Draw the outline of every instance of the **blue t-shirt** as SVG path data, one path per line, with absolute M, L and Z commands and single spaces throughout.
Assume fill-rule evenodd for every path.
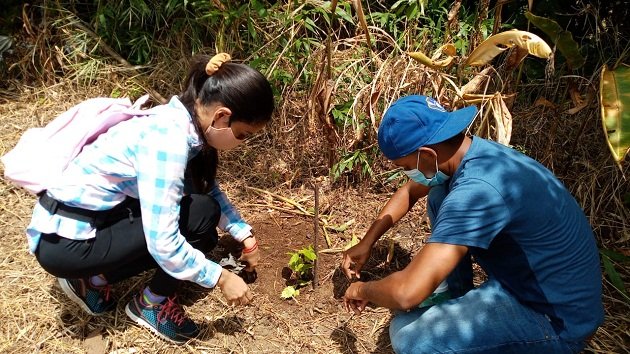
M 468 246 L 478 263 L 490 276 L 494 277 L 521 302 L 548 316 L 560 337 L 569 340 L 580 340 L 591 334 L 603 321 L 603 309 L 601 297 L 601 273 L 597 248 L 591 228 L 581 208 L 561 182 L 546 168 L 528 156 L 505 146 L 474 136 L 472 143 L 458 168 L 449 181 L 447 187 L 448 191 L 438 211 L 429 241 Z

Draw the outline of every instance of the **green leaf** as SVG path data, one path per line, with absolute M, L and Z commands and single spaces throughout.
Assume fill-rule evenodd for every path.
M 614 287 L 622 294 L 628 299 L 628 295 L 624 288 L 624 284 L 620 276 L 614 267 L 614 265 L 608 257 L 604 256 L 602 259 L 604 267 L 605 272 Z
M 297 267 L 302 263 L 302 260 L 298 252 L 295 253 L 290 253 L 291 257 L 288 263 L 289 268 L 293 270 L 293 271 L 297 271 Z
M 305 248 L 299 251 L 304 256 L 306 260 L 311 262 L 315 260 L 316 260 L 317 256 L 314 251 L 313 247 L 311 246 L 307 247 L 309 248 Z
M 601 253 L 603 257 L 607 257 L 613 261 L 622 263 L 629 262 L 630 262 L 630 257 L 612 250 L 606 249 L 600 249 L 600 253 Z
M 600 84 L 600 97 L 603 127 L 606 135 L 608 144 L 614 159 L 621 169 L 621 162 L 630 149 L 630 66 L 622 65 L 614 70 L 609 70 L 605 65 L 602 69 L 602 74 Z
M 294 298 L 295 297 L 299 295 L 299 290 L 296 289 L 292 286 L 288 286 L 284 288 L 281 294 L 281 298 L 286 299 Z
M 566 59 L 568 64 L 571 69 L 576 69 L 585 64 L 585 58 L 580 54 L 578 43 L 573 38 L 571 32 L 562 29 L 558 23 L 550 19 L 534 15 L 527 11 L 525 15 L 529 21 L 545 33 L 554 43 Z

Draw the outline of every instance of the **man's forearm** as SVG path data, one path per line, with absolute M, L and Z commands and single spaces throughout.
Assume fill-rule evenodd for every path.
M 359 296 L 364 299 L 376 305 L 397 310 L 405 310 L 409 309 L 415 305 L 413 299 L 418 296 L 411 296 L 410 291 L 405 289 L 405 282 L 402 272 L 396 272 L 385 278 L 376 281 L 372 281 L 363 283 L 359 290 Z M 420 296 L 426 297 L 430 294 L 430 290 L 428 293 Z
M 380 238 L 387 231 L 405 215 L 411 209 L 418 199 L 426 195 L 427 191 L 423 186 L 418 187 L 408 182 L 407 184 L 397 190 L 383 208 L 364 236 L 363 240 L 373 246 Z

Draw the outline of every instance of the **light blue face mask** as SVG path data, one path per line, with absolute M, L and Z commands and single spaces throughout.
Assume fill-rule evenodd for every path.
M 420 155 L 418 150 L 418 157 L 417 162 L 416 169 L 402 171 L 412 180 L 420 184 L 430 187 L 442 184 L 446 182 L 450 177 L 440 171 L 439 170 L 437 162 L 437 156 L 436 159 L 436 174 L 432 178 L 428 178 L 418 169 L 419 165 L 419 159 Z

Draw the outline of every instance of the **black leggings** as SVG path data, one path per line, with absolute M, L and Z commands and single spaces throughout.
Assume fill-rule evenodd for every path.
M 35 254 L 41 266 L 52 275 L 63 278 L 82 278 L 99 274 L 103 274 L 109 283 L 115 283 L 150 269 L 157 269 L 149 285 L 152 292 L 164 296 L 173 295 L 181 281 L 170 276 L 160 268 L 148 251 L 141 220 L 139 217 L 130 217 L 128 213 L 124 213 L 106 222 L 104 226 L 97 228 L 96 237 L 88 240 L 73 240 L 53 234 L 43 234 Z M 212 197 L 202 194 L 193 194 L 182 198 L 180 213 L 180 232 L 193 247 L 205 253 L 213 249 L 218 241 L 217 227 L 220 216 L 220 206 Z M 129 206 L 129 211 L 138 216 L 140 215 L 139 201 L 134 200 Z

